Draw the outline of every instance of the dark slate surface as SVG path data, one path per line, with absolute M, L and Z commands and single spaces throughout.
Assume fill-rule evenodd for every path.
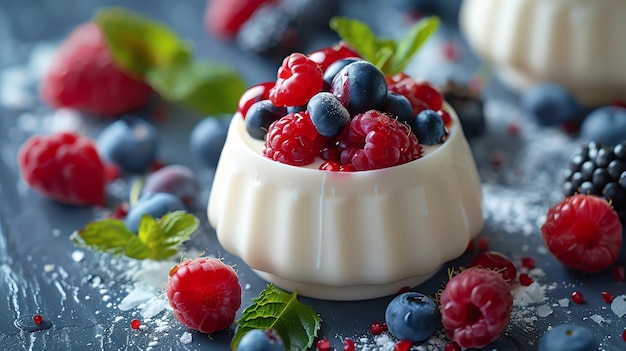
M 242 72 L 250 84 L 273 79 L 278 62 L 271 60 L 262 60 L 241 51 L 233 44 L 212 39 L 203 28 L 202 19 L 205 3 L 201 1 L 176 2 L 170 1 L 130 2 L 114 1 L 0 1 L 0 36 L 1 92 L 17 90 L 29 99 L 21 104 L 3 102 L 0 111 L 0 350 L 226 350 L 230 341 L 231 331 L 218 332 L 210 337 L 192 331 L 190 344 L 179 340 L 187 330 L 172 318 L 170 310 L 149 318 L 142 318 L 140 306 L 124 310 L 119 307 L 137 279 L 123 274 L 138 272 L 137 262 L 77 249 L 68 238 L 72 232 L 103 214 L 102 210 L 58 205 L 30 190 L 20 178 L 15 156 L 20 145 L 30 134 L 50 132 L 51 112 L 38 101 L 35 80 L 19 72 L 33 72 L 32 53 L 55 44 L 77 24 L 87 20 L 96 7 L 120 4 L 158 18 L 170 25 L 183 37 L 193 40 L 199 56 L 230 63 Z M 518 265 L 522 256 L 534 257 L 538 270 L 537 282 L 546 289 L 544 299 L 525 306 L 516 306 L 511 323 L 502 337 L 484 350 L 535 350 L 537 340 L 550 326 L 567 322 L 583 325 L 593 330 L 603 350 L 623 350 L 626 344 L 620 336 L 626 325 L 601 298 L 600 293 L 605 290 L 616 296 L 626 294 L 626 285 L 612 279 L 610 270 L 592 275 L 573 272 L 560 265 L 544 249 L 539 229 L 548 207 L 561 199 L 558 189 L 559 171 L 578 141 L 557 130 L 539 129 L 515 106 L 515 95 L 505 90 L 494 79 L 486 89 L 488 132 L 471 143 L 483 179 L 486 226 L 480 235 L 489 239 L 491 249 L 508 254 Z M 204 224 L 187 249 L 222 255 L 226 262 L 237 265 L 244 290 L 243 300 L 246 305 L 266 285 L 243 264 L 220 248 L 204 214 L 212 170 L 201 166 L 189 156 L 187 138 L 198 117 L 174 108 L 168 121 L 160 122 L 162 147 L 159 154 L 164 161 L 182 163 L 197 169 L 204 188 L 196 213 Z M 324 321 L 320 335 L 330 339 L 336 349 L 341 349 L 342 338 L 351 337 L 361 346 L 375 342 L 367 333 L 370 323 L 384 320 L 384 309 L 392 296 L 368 301 L 332 302 L 300 298 L 317 309 Z M 450 76 L 465 80 L 479 68 L 479 63 L 464 45 L 454 27 L 444 27 L 408 70 L 439 82 Z M 394 35 L 407 27 L 395 7 L 374 8 L 378 2 L 344 1 L 340 13 L 370 21 L 381 34 Z M 448 278 L 448 269 L 466 265 L 478 253 L 474 250 L 447 264 L 430 281 L 414 289 L 433 296 Z M 38 312 L 53 324 L 50 329 L 32 333 L 18 329 L 13 322 Z M 462 59 L 456 62 L 442 60 L 441 47 L 450 41 L 458 45 Z M 575 289 L 584 293 L 586 304 L 561 307 L 558 301 L 569 297 Z M 103 123 L 86 119 L 86 133 L 95 135 Z M 313 49 L 333 40 L 332 36 L 326 35 L 308 43 Z M 145 326 L 138 331 L 129 327 L 131 318 L 141 318 Z M 438 345 L 422 345 L 423 349 L 444 349 L 440 337 Z M 521 134 L 517 137 L 510 134 L 511 125 L 520 126 Z M 626 258 L 623 252 L 617 264 L 626 265 Z M 497 157 L 504 162 L 497 168 L 492 161 Z M 553 311 L 546 316 L 540 313 L 548 307 Z

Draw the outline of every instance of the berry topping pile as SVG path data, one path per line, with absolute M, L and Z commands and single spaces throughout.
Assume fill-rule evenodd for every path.
M 606 269 L 617 260 L 622 242 L 622 226 L 616 213 L 612 209 L 607 201 L 597 196 L 579 194 L 565 198 L 562 202 L 549 209 L 546 221 L 541 228 L 546 245 L 550 252 L 565 266 L 588 272 L 596 272 Z
M 250 88 L 241 98 L 238 111 L 246 122 L 246 128 L 250 137 L 265 141 L 265 155 L 279 162 L 296 166 L 306 166 L 320 160 L 319 169 L 334 171 L 362 171 L 391 167 L 415 160 L 422 156 L 422 145 L 436 145 L 445 142 L 451 122 L 448 114 L 443 108 L 443 97 L 429 82 L 419 81 L 403 73 L 389 76 L 371 63 L 360 58 L 345 42 L 335 46 L 319 50 L 308 55 L 295 53 L 285 58 L 278 72 L 276 83 L 261 83 Z
M 565 179 L 563 185 L 564 196 L 571 196 L 575 194 L 596 195 L 601 197 L 610 202 L 611 205 L 623 219 L 626 214 L 626 141 L 612 147 L 596 142 L 591 142 L 578 148 L 570 158 L 568 167 L 564 172 Z
M 236 313 L 241 305 L 241 288 L 237 274 L 234 269 L 216 258 L 201 257 L 194 259 L 189 259 L 184 261 L 170 271 L 170 276 L 166 288 L 166 294 L 178 320 L 189 328 L 205 333 L 210 333 L 225 329 L 234 322 Z
M 508 284 L 497 272 L 480 268 L 471 268 L 463 271 L 450 280 L 443 291 L 440 298 L 442 321 L 448 335 L 459 345 L 466 348 L 482 348 L 498 338 L 509 322 L 513 303 L 513 299 Z

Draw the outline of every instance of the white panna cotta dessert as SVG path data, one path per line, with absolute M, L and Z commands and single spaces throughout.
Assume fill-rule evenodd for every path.
M 483 226 L 481 184 L 471 152 L 455 112 L 446 105 L 451 121 L 448 137 L 442 144 L 428 148 L 423 157 L 401 165 L 382 169 L 351 172 L 336 172 L 317 169 L 318 163 L 306 168 L 276 162 L 263 154 L 264 142 L 249 136 L 243 116 L 238 113 L 233 118 L 214 178 L 208 208 L 209 222 L 216 230 L 219 241 L 225 250 L 239 257 L 261 277 L 281 288 L 309 297 L 331 300 L 359 300 L 379 297 L 395 293 L 404 288 L 416 286 L 431 277 L 444 263 L 461 255 Z
M 518 90 L 523 90 L 537 83 L 548 81 L 560 84 L 569 90 L 582 102 L 589 105 L 603 105 L 625 100 L 626 96 L 626 71 L 622 68 L 626 60 L 626 46 L 623 41 L 626 30 L 626 0 L 465 0 L 460 11 L 460 28 L 472 48 L 486 61 L 492 63 L 505 83 Z

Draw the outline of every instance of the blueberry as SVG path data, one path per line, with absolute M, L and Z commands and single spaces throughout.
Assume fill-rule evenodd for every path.
M 441 315 L 437 303 L 429 297 L 420 293 L 414 292 L 408 292 L 396 296 L 388 305 L 385 314 L 385 320 L 390 333 L 397 338 L 401 340 L 410 340 L 415 342 L 419 342 L 427 339 L 435 333 L 438 328 L 441 321 Z
M 104 159 L 118 166 L 121 170 L 131 173 L 142 173 L 149 169 L 155 159 L 157 151 L 157 132 L 155 127 L 147 121 L 134 116 L 127 116 L 112 123 L 103 129 L 97 140 L 97 147 L 99 152 Z
M 286 113 L 288 114 L 301 112 L 306 111 L 307 107 L 308 106 L 304 105 L 302 106 L 287 106 L 286 109 Z
M 324 83 L 328 85 L 332 85 L 332 81 L 339 71 L 349 64 L 357 61 L 361 61 L 362 59 L 354 57 L 356 58 L 346 58 L 338 60 L 329 65 L 324 72 L 323 77 Z
M 314 125 L 320 135 L 331 138 L 337 136 L 345 125 L 350 121 L 350 114 L 334 95 L 328 92 L 320 92 L 312 97 L 308 102 L 307 109 Z
M 626 140 L 626 108 L 618 106 L 605 106 L 592 111 L 584 120 L 580 129 L 580 134 L 584 139 L 599 142 L 611 146 L 615 146 Z
M 447 135 L 445 127 L 440 115 L 435 110 L 424 110 L 419 113 L 414 120 L 412 126 L 413 131 L 417 137 L 419 143 L 425 145 L 434 145 L 442 143 Z
M 568 324 L 564 324 L 553 327 L 540 338 L 538 351 L 594 351 L 598 350 L 598 344 L 591 330 L 581 326 Z
M 538 123 L 545 126 L 559 125 L 564 123 L 579 120 L 582 108 L 576 98 L 567 90 L 563 86 L 553 83 L 542 83 L 530 88 L 522 94 L 520 104 L 523 109 L 535 117 Z
M 387 96 L 387 86 L 384 74 L 374 65 L 366 61 L 358 61 L 349 64 L 339 71 L 332 81 L 331 91 L 348 110 L 353 115 L 362 113 L 372 109 L 380 109 L 383 105 Z
M 237 351 L 284 351 L 285 349 L 282 339 L 278 333 L 273 329 L 262 330 L 260 329 L 252 329 L 242 336 L 238 344 Z
M 231 118 L 210 118 L 209 117 L 198 122 L 191 132 L 190 139 L 190 148 L 193 154 L 204 164 L 211 167 L 216 167 L 223 147 L 225 142 Z
M 403 123 L 411 124 L 415 116 L 413 115 L 412 108 L 410 101 L 403 95 L 392 92 L 388 92 L 388 94 L 383 108 L 382 109 L 385 113 Z
M 261 101 L 254 103 L 248 110 L 245 117 L 246 129 L 250 136 L 256 139 L 263 140 L 266 133 L 270 125 L 275 121 L 286 115 L 287 112 L 285 107 L 274 106 L 270 100 L 261 100 Z
M 125 220 L 125 224 L 130 231 L 137 233 L 141 219 L 144 214 L 149 214 L 158 219 L 169 212 L 180 210 L 185 210 L 186 208 L 182 202 L 174 195 L 167 193 L 151 193 L 141 197 L 139 201 L 133 206 L 130 209 Z
M 168 165 L 148 175 L 142 191 L 144 196 L 151 193 L 168 193 L 174 195 L 184 204 L 190 209 L 195 202 L 196 198 L 200 191 L 200 184 L 194 172 L 188 167 L 181 165 Z

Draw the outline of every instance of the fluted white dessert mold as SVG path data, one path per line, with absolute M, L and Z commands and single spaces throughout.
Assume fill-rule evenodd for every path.
M 460 28 L 473 50 L 486 61 L 494 65 L 503 81 L 520 92 L 538 82 L 549 81 L 558 83 L 569 89 L 582 102 L 589 105 L 602 105 L 624 100 L 626 96 L 626 46 L 624 37 L 626 33 L 626 0 L 465 0 L 460 11 Z
M 454 122 L 447 141 L 420 159 L 406 164 L 386 169 L 350 173 L 324 171 L 281 164 L 262 155 L 263 143 L 248 136 L 243 119 L 237 114 L 232 121 L 216 172 L 208 205 L 208 217 L 223 248 L 240 258 L 263 278 L 281 288 L 291 291 L 297 290 L 301 295 L 328 300 L 360 300 L 393 294 L 402 288 L 416 286 L 431 277 L 443 263 L 459 256 L 483 226 L 481 184 L 472 155 L 455 113 L 449 109 Z

